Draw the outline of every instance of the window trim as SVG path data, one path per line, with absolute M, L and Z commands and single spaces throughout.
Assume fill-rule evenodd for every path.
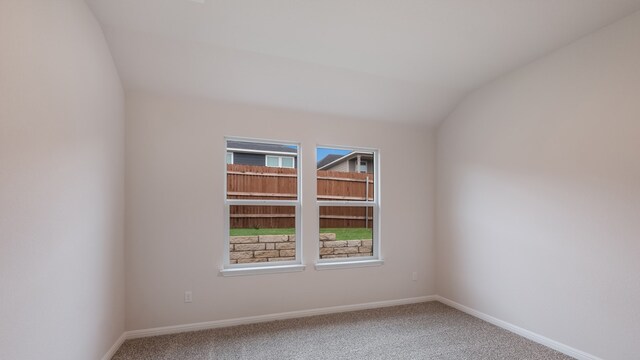
M 273 155 L 265 155 L 265 166 L 267 167 L 280 168 L 285 168 L 294 169 L 296 168 L 296 164 L 295 157 L 293 156 Z M 273 158 L 277 158 L 278 160 L 278 166 L 272 166 L 268 165 L 268 161 L 270 157 Z M 287 166 L 283 166 L 283 159 L 286 158 L 293 160 L 292 161 L 293 166 L 289 167 Z M 292 145 L 294 144 L 290 144 L 288 145 Z
M 384 264 L 384 260 L 380 259 L 375 259 L 371 257 L 361 257 L 366 260 L 352 261 L 342 261 L 324 262 L 320 262 L 315 264 L 315 270 L 330 270 L 335 269 L 356 268 L 367 267 L 380 266 Z
M 228 151 L 227 149 L 227 156 L 230 155 L 231 155 L 231 162 L 228 162 L 228 160 L 226 157 L 225 160 L 226 164 L 234 164 L 235 160 L 234 152 L 232 151 Z
M 281 163 L 280 156 L 269 155 L 265 155 L 265 166 L 268 167 L 281 168 L 280 163 Z M 269 165 L 269 158 L 274 158 L 278 159 L 277 163 L 279 164 L 277 166 L 273 166 Z
M 280 156 L 280 162 L 281 168 L 286 168 L 295 169 L 296 161 L 295 162 L 295 157 L 289 156 Z M 284 166 L 284 161 L 285 157 L 287 159 L 291 159 L 292 163 L 292 167 Z
M 365 257 L 340 258 L 328 259 L 321 259 L 318 246 L 315 247 L 315 266 L 316 270 L 334 269 L 343 268 L 352 268 L 368 266 L 378 266 L 384 263 L 381 251 L 381 202 L 380 161 L 379 149 L 371 148 L 351 146 L 316 144 L 315 153 L 315 165 L 319 160 L 317 154 L 317 148 L 327 148 L 341 150 L 347 150 L 355 152 L 363 152 L 372 153 L 374 190 L 373 191 L 373 200 L 357 201 L 336 201 L 318 200 L 316 195 L 316 217 L 318 220 L 318 225 L 316 229 L 316 238 L 319 239 L 320 229 L 320 207 L 327 206 L 373 207 L 373 232 L 372 236 L 373 248 L 373 255 Z M 317 189 L 317 170 L 315 175 L 316 185 Z
M 224 249 L 223 253 L 222 266 L 220 270 L 221 275 L 226 276 L 248 275 L 297 271 L 302 271 L 306 268 L 303 263 L 302 240 L 302 167 L 300 163 L 295 167 L 297 174 L 297 200 L 266 200 L 238 199 L 228 199 L 227 190 L 227 172 L 226 161 L 227 145 L 228 141 L 238 141 L 273 144 L 292 145 L 297 146 L 297 157 L 300 158 L 302 153 L 302 147 L 301 142 L 251 138 L 232 136 L 225 136 L 223 143 L 225 151 L 225 160 L 223 188 L 223 212 L 224 216 L 223 231 L 223 243 Z M 230 208 L 232 205 L 259 206 L 294 206 L 296 217 L 295 221 L 296 253 L 295 260 L 284 261 L 240 264 L 230 264 Z

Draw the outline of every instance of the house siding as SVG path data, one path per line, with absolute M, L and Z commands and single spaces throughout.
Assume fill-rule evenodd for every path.
M 234 156 L 233 163 L 239 165 L 264 166 L 266 166 L 266 155 L 264 154 L 246 153 L 234 152 Z M 290 155 L 273 155 L 276 156 L 289 156 L 294 158 L 294 167 L 297 168 L 297 157 Z
M 348 162 L 348 171 L 351 172 L 356 172 L 356 159 L 354 158 L 355 159 L 350 159 Z
M 242 165 L 265 166 L 265 155 L 263 154 L 244 153 L 234 152 L 234 158 L 233 160 L 234 164 Z
M 342 172 L 349 172 L 350 170 L 348 164 L 348 162 L 344 161 L 343 161 L 331 167 L 326 169 L 327 170 Z
M 349 167 L 349 172 L 358 172 L 357 159 L 358 158 L 353 158 L 348 161 L 349 164 L 348 169 Z M 373 174 L 373 160 L 370 158 L 366 158 L 362 157 L 361 161 L 366 161 L 367 163 L 367 173 Z
M 357 172 L 356 161 L 357 163 L 356 157 L 351 159 L 347 160 L 325 169 L 326 170 L 344 172 Z M 369 173 L 373 173 L 373 160 L 370 158 L 363 158 L 362 161 L 367 161 L 368 165 L 367 172 Z

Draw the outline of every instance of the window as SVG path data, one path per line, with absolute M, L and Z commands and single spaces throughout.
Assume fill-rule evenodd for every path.
M 294 160 L 299 154 L 299 144 L 289 142 L 237 139 L 226 139 L 227 150 L 232 148 L 241 153 L 251 154 L 242 163 L 226 165 L 225 228 L 225 256 L 222 274 L 226 276 L 268 272 L 299 271 L 304 269 L 301 263 L 300 221 L 301 217 L 300 188 L 300 170 L 294 166 Z M 258 158 L 262 156 L 266 159 L 264 165 L 250 165 L 256 163 L 251 156 Z M 277 152 L 293 154 L 290 156 L 279 156 L 265 155 L 265 152 Z M 229 151 L 227 151 L 227 163 L 229 160 Z
M 290 157 L 282 157 L 280 158 L 281 162 L 281 167 L 286 168 L 294 168 L 294 158 Z
M 232 152 L 227 152 L 226 155 L 226 163 L 229 164 L 233 164 L 234 157 Z
M 359 165 L 358 173 L 367 173 L 368 171 L 367 162 L 365 161 L 361 161 Z
M 376 150 L 341 147 L 318 147 L 316 151 L 317 159 L 317 201 L 319 221 L 319 257 L 316 268 L 320 269 L 327 268 L 372 265 L 378 265 L 382 263 L 379 250 L 380 246 L 379 226 L 380 216 L 378 154 Z
M 270 167 L 289 168 L 294 168 L 295 166 L 295 161 L 293 157 L 285 156 L 279 156 L 267 155 L 266 158 L 265 163 L 266 161 L 266 166 Z

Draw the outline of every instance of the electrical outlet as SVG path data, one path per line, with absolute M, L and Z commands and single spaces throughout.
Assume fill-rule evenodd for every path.
M 412 279 L 413 281 L 417 281 L 417 272 L 413 272 L 412 275 Z
M 192 292 L 190 291 L 185 291 L 184 296 L 184 302 L 187 303 L 191 303 L 192 301 Z

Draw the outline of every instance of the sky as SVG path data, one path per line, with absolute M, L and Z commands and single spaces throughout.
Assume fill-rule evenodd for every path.
M 351 152 L 352 151 L 339 149 L 326 148 L 318 147 L 317 150 L 317 161 L 319 162 L 323 159 L 328 155 L 332 154 L 345 155 Z

